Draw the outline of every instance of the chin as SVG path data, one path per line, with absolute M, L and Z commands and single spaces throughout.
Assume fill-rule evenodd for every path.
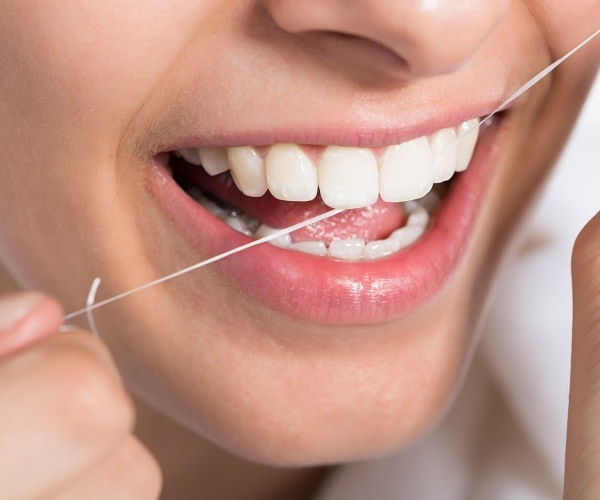
M 111 332 L 109 339 L 124 377 L 133 392 L 185 426 L 232 453 L 251 461 L 276 466 L 309 466 L 342 463 L 379 457 L 409 445 L 429 431 L 444 415 L 461 383 L 475 341 L 473 319 L 475 311 L 464 308 L 465 296 L 473 294 L 475 274 L 470 266 L 463 265 L 434 298 L 410 315 L 388 321 L 350 326 L 309 323 L 273 313 L 254 318 L 253 308 L 225 307 L 221 315 L 210 314 L 210 307 L 203 309 L 198 295 L 187 296 L 184 308 L 180 299 L 172 301 L 172 293 L 156 294 L 151 301 L 140 301 L 138 310 L 131 302 L 121 310 L 115 306 L 110 317 L 98 315 L 100 331 Z M 135 329 L 117 333 L 125 325 L 136 325 Z M 164 305 L 149 310 L 147 303 Z M 129 339 L 145 338 L 143 342 L 133 343 Z

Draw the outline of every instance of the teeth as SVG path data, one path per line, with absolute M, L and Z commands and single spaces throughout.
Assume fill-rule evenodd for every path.
M 374 154 L 370 149 L 330 146 L 325 149 L 318 167 L 319 186 L 322 199 L 329 206 L 335 208 L 356 208 L 369 206 L 376 202 L 379 194 L 379 175 L 377 162 Z
M 208 174 L 212 176 L 222 173 L 229 170 L 228 154 L 226 148 L 201 147 L 203 148 L 191 148 L 180 150 L 177 153 L 189 163 L 196 165 L 201 165 Z
M 422 206 L 418 205 L 410 214 L 407 221 L 406 226 L 416 226 L 424 228 L 428 226 L 429 220 L 429 215 L 426 209 Z
M 330 243 L 329 248 L 329 256 L 343 260 L 358 260 L 362 259 L 366 246 L 364 240 L 360 239 L 346 239 L 342 240 L 335 240 Z
M 441 201 L 440 195 L 434 190 L 431 190 L 427 195 L 420 199 L 417 205 L 421 206 L 429 213 L 434 213 L 437 209 Z M 408 211 L 412 214 L 413 209 Z
M 228 158 L 231 169 L 231 175 L 236 185 L 241 192 L 247 196 L 254 197 L 259 197 L 265 194 L 268 188 L 264 161 L 254 148 L 250 147 L 236 147 L 228 149 Z
M 230 169 L 233 180 L 243 194 L 253 197 L 261 197 L 268 189 L 275 198 L 288 201 L 308 201 L 314 199 L 319 191 L 325 204 L 333 208 L 358 208 L 368 206 L 376 202 L 379 196 L 387 202 L 402 202 L 421 198 L 431 190 L 433 184 L 443 182 L 467 168 L 471 160 L 478 137 L 478 120 L 474 119 L 453 127 L 440 130 L 426 137 L 422 137 L 400 144 L 387 147 L 378 160 L 372 149 L 335 146 L 324 147 L 321 157 L 316 166 L 298 144 L 277 144 L 270 147 L 265 159 L 252 147 L 182 149 L 176 152 L 191 164 L 200 165 L 211 175 L 216 175 Z
M 423 233 L 425 228 L 418 226 L 406 226 L 397 230 L 392 233 L 391 238 L 396 240 L 400 243 L 400 247 L 403 248 L 407 247 L 411 245 L 418 240 Z
M 380 160 L 379 170 L 380 174 L 380 184 L 379 189 L 382 200 L 390 202 L 407 201 L 421 197 L 431 190 L 433 183 L 432 154 L 426 138 L 422 137 L 399 145 L 388 147 Z
M 366 260 L 372 260 L 391 255 L 398 252 L 401 248 L 400 243 L 397 239 L 390 238 L 385 240 L 377 240 L 369 242 L 366 246 L 365 251 L 363 257 Z
M 214 176 L 225 172 L 230 169 L 227 150 L 223 148 L 200 148 L 197 150 L 199 159 L 204 169 L 209 175 Z
M 299 241 L 291 244 L 288 248 L 294 250 L 310 254 L 320 256 L 329 256 L 327 246 L 324 241 Z
M 361 239 L 332 240 L 329 244 L 323 241 L 293 241 L 291 234 L 281 236 L 269 242 L 281 248 L 348 261 L 373 260 L 394 254 L 413 244 L 420 239 L 428 227 L 431 215 L 437 209 L 444 187 L 432 189 L 433 184 L 444 182 L 468 167 L 477 142 L 479 120 L 473 119 L 454 128 L 443 129 L 430 135 L 387 147 L 378 160 L 372 149 L 335 146 L 325 147 L 317 166 L 299 145 L 291 144 L 277 144 L 270 147 L 264 160 L 254 147 L 208 148 L 183 149 L 174 153 L 193 165 L 202 165 L 209 175 L 217 175 L 230 169 L 233 180 L 243 194 L 253 197 L 261 197 L 268 189 L 275 198 L 290 201 L 308 201 L 314 199 L 319 191 L 324 202 L 332 208 L 357 208 L 373 205 L 379 196 L 387 202 L 402 202 L 407 218 L 405 225 L 395 230 L 385 239 L 367 242 Z M 260 238 L 273 234 L 276 230 L 232 208 L 226 208 L 206 198 L 197 187 L 191 186 L 186 189 L 199 203 L 232 228 L 251 237 Z
M 278 231 L 278 230 L 271 227 L 263 223 L 256 231 L 253 236 L 258 239 L 268 236 Z M 270 243 L 274 245 L 282 248 L 286 248 L 290 246 L 292 242 L 291 236 L 288 234 L 283 235 L 270 241 Z
M 248 236 L 253 236 L 253 233 L 249 229 L 245 223 L 240 218 L 236 217 L 229 216 L 223 219 L 223 220 L 227 225 L 236 230 Z
M 456 133 L 454 129 L 443 129 L 431 135 L 429 139 L 433 160 L 433 181 L 437 183 L 449 180 L 453 175 L 455 171 L 457 162 L 457 150 Z
M 466 135 L 467 136 L 458 143 L 458 147 L 456 171 L 459 172 L 465 171 L 470 162 L 477 142 L 479 130 L 478 125 L 480 120 L 476 119 L 473 119 L 458 126 L 456 132 L 458 137 L 462 137 Z M 471 131 L 472 128 L 476 129 Z
M 318 189 L 318 181 L 316 168 L 312 161 L 306 156 L 299 146 L 292 144 L 279 144 L 271 147 L 266 158 L 266 173 L 269 190 L 274 197 L 281 200 L 294 201 L 310 201 L 316 197 Z
M 195 165 L 200 165 L 202 164 L 198 153 L 198 149 L 192 148 L 187 149 L 179 150 L 178 153 L 188 162 Z
M 338 259 L 348 261 L 373 260 L 394 254 L 416 242 L 425 231 L 439 198 L 436 191 L 432 191 L 422 198 L 403 203 L 404 209 L 408 216 L 405 226 L 393 231 L 388 238 L 369 242 L 359 239 L 332 240 L 328 245 L 323 241 L 316 240 L 298 241 L 294 242 L 291 235 L 287 234 L 270 241 L 272 245 L 282 248 L 320 256 L 327 256 Z M 259 239 L 274 234 L 277 230 L 234 209 L 223 208 L 206 198 L 198 188 L 191 186 L 185 189 L 196 201 L 233 229 L 248 236 Z

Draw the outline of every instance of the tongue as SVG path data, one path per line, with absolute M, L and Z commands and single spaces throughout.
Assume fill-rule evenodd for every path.
M 207 175 L 200 169 L 195 169 L 191 177 L 187 171 L 185 177 L 197 184 L 204 192 L 232 206 L 240 209 L 246 214 L 274 228 L 284 228 L 331 210 L 319 197 L 309 202 L 292 202 L 277 200 L 268 192 L 260 198 L 254 198 L 243 195 L 234 184 L 230 174 L 226 173 L 212 177 Z M 376 204 L 364 208 L 347 210 L 337 215 L 292 233 L 293 241 L 314 240 L 321 240 L 328 243 L 333 239 L 359 238 L 369 241 L 387 238 L 395 230 L 404 224 L 406 217 L 402 203 L 390 203 L 379 200 Z
M 369 241 L 387 238 L 393 231 L 404 225 L 405 215 L 401 204 L 391 204 L 379 200 L 375 205 L 359 209 L 346 210 L 339 214 L 294 232 L 292 236 L 293 241 L 314 240 L 320 240 L 328 243 L 334 239 L 360 238 Z M 274 199 L 269 193 L 253 202 L 251 198 L 244 197 L 249 201 L 238 204 L 244 212 L 274 228 L 283 228 L 331 210 L 331 208 L 325 205 L 319 197 L 309 202 L 284 202 Z

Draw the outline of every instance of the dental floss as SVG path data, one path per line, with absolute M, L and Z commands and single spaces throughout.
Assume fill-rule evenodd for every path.
M 95 298 L 100 282 L 100 278 L 96 278 L 93 282 L 88 295 L 85 308 L 68 314 L 63 317 L 64 322 L 86 313 L 90 328 L 93 334 L 98 336 L 93 314 L 94 310 L 100 308 L 134 294 L 216 262 L 235 254 L 278 238 L 343 212 L 345 209 L 334 209 L 326 213 L 277 231 L 265 237 L 255 240 L 193 265 L 176 272 L 109 298 L 95 304 Z M 459 143 L 466 137 L 486 123 L 496 114 L 531 88 L 544 78 L 560 65 L 589 43 L 600 34 L 600 27 L 582 42 L 538 73 L 523 85 L 503 102 L 492 112 L 481 120 L 476 125 L 450 143 L 446 147 Z
M 504 101 L 492 112 L 481 120 L 473 127 L 457 138 L 446 145 L 444 149 L 457 144 L 461 142 L 472 133 L 477 130 L 484 124 L 488 122 L 499 112 L 535 85 L 549 74 L 561 64 L 593 40 L 596 36 L 600 35 L 600 28 L 559 59 L 555 61 L 538 73 L 524 84 L 516 91 Z
M 564 55 L 532 78 L 518 89 L 515 93 L 508 98 L 492 113 L 481 121 L 480 125 L 488 120 L 495 114 L 500 111 L 506 106 L 540 81 L 550 73 L 557 67 L 573 55 L 590 42 L 597 36 L 600 34 L 600 27 L 596 31 L 578 45 Z
M 97 303 L 94 303 L 96 291 L 100 283 L 100 278 L 96 278 L 92 284 L 86 303 L 86 307 L 80 310 L 68 314 L 63 317 L 63 321 L 67 321 L 83 314 L 87 314 L 90 327 L 95 326 L 92 314 L 94 310 L 129 296 L 133 294 L 155 286 L 221 260 L 235 254 L 276 239 L 280 237 L 288 234 L 341 213 L 345 209 L 334 209 L 322 214 L 311 218 L 304 221 L 279 230 L 269 235 L 232 249 L 188 267 L 153 281 L 106 299 Z
M 96 277 L 93 282 L 90 288 L 86 302 L 86 308 L 85 310 L 90 330 L 95 337 L 99 337 L 98 331 L 95 322 L 93 315 L 93 311 L 95 299 L 101 280 L 99 277 Z

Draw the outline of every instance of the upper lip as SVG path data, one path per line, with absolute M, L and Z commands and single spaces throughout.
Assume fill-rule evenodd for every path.
M 289 143 L 322 146 L 332 145 L 367 148 L 377 148 L 405 142 L 415 138 L 428 135 L 445 128 L 451 127 L 475 118 L 486 117 L 496 109 L 503 99 L 499 99 L 476 105 L 472 104 L 463 108 L 453 107 L 452 111 L 443 113 L 434 113 L 430 110 L 411 116 L 398 119 L 379 118 L 384 125 L 370 121 L 354 120 L 333 120 L 305 126 L 279 124 L 267 130 L 246 128 L 242 125 L 235 130 L 221 131 L 204 131 L 201 126 L 192 131 L 186 130 L 173 134 L 155 147 L 155 154 L 199 147 L 269 146 L 274 144 Z

